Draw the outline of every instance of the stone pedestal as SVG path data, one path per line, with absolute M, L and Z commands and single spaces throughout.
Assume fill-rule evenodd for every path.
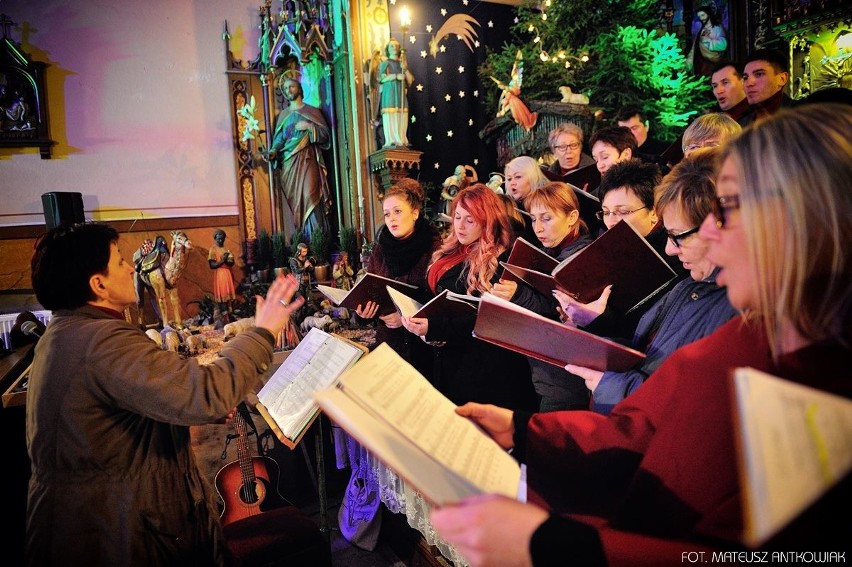
M 410 174 L 412 170 L 419 169 L 420 158 L 422 152 L 403 147 L 392 147 L 381 149 L 369 155 L 368 162 L 370 171 L 373 175 L 380 190 L 377 196 L 381 201 L 385 192 L 399 180 L 406 177 L 412 177 Z

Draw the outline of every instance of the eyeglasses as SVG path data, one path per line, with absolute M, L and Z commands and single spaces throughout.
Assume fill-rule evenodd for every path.
M 608 217 L 614 217 L 622 218 L 643 209 L 648 208 L 644 206 L 633 210 L 616 210 L 610 211 L 606 210 L 598 211 L 595 214 L 599 220 L 603 220 Z
M 711 140 L 700 143 L 696 143 L 682 146 L 682 152 L 692 152 L 702 148 L 710 148 L 719 147 L 722 143 L 718 141 Z
M 678 233 L 667 232 L 668 237 L 676 248 L 680 248 L 683 241 L 690 236 L 698 232 L 700 228 L 700 225 L 691 229 Z
M 578 142 L 573 142 L 575 143 L 565 144 L 553 146 L 553 149 L 556 151 L 563 152 L 569 149 L 575 151 L 581 147 L 581 144 Z
M 717 197 L 712 201 L 712 213 L 716 220 L 716 226 L 720 229 L 724 228 L 728 220 L 726 211 L 731 210 L 738 210 L 740 207 L 740 202 L 739 195 L 729 195 L 731 196 Z

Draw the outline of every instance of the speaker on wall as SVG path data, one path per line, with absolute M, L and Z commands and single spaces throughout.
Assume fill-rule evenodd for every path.
M 78 192 L 50 192 L 41 195 L 44 212 L 46 227 L 49 230 L 61 224 L 72 223 L 79 223 L 85 221 L 83 207 L 82 194 Z

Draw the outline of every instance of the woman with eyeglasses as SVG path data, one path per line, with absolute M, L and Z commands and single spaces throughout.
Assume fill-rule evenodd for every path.
M 642 316 L 630 346 L 645 353 L 646 358 L 630 370 L 623 372 L 603 371 L 567 364 L 566 370 L 584 379 L 587 387 L 592 393 L 591 410 L 607 415 L 616 404 L 637 389 L 674 350 L 705 336 L 736 315 L 736 311 L 729 302 L 724 289 L 716 284 L 716 275 L 718 271 L 706 256 L 708 244 L 698 233 L 702 221 L 710 212 L 715 196 L 715 157 L 719 152 L 715 148 L 701 150 L 677 164 L 656 189 L 656 210 L 660 212 L 667 235 L 666 254 L 678 259 L 691 276 L 681 281 L 668 293 Z
M 583 145 L 584 137 L 583 130 L 574 123 L 562 123 L 548 133 L 548 144 L 555 158 L 552 164 L 548 167 L 548 171 L 552 174 L 551 179 L 560 180 L 570 173 L 580 168 L 593 164 L 594 160 L 583 152 Z
M 636 159 L 631 159 L 614 164 L 602 178 L 599 192 L 603 209 L 597 213 L 608 230 L 620 222 L 627 222 L 665 259 L 676 273 L 676 277 L 652 299 L 626 313 L 613 309 L 608 303 L 611 287 L 606 288 L 598 300 L 585 304 L 558 290 L 554 290 L 554 295 L 559 303 L 566 323 L 578 326 L 597 335 L 628 342 L 632 339 L 640 319 L 652 304 L 673 288 L 675 284 L 688 276 L 688 272 L 677 258 L 666 257 L 667 234 L 654 206 L 654 190 L 661 181 L 659 166 Z
M 529 193 L 525 201 L 527 205 L 537 239 L 542 244 L 545 252 L 559 261 L 564 260 L 592 242 L 588 228 L 580 217 L 579 207 L 576 195 L 569 185 L 561 182 L 551 182 Z M 589 393 L 582 380 L 569 376 L 560 368 L 529 357 L 532 380 L 541 399 L 538 411 L 552 411 L 560 409 L 587 409 L 589 404 Z M 512 280 L 502 279 L 491 288 L 492 294 L 546 317 L 558 319 L 557 302 L 552 295 L 543 295 L 530 286 Z
M 729 139 L 734 137 L 740 133 L 742 128 L 734 119 L 724 112 L 718 113 L 707 113 L 696 118 L 685 130 L 682 137 L 682 149 L 684 157 L 688 157 L 693 152 L 701 148 L 710 148 L 720 146 Z
M 544 565 L 564 552 L 581 565 L 672 565 L 682 563 L 687 552 L 755 552 L 746 557 L 772 557 L 765 552 L 848 550 L 852 519 L 847 507 L 852 497 L 852 472 L 836 478 L 836 484 L 758 549 L 743 546 L 744 504 L 739 473 L 731 371 L 746 366 L 848 398 L 852 397 L 852 283 L 852 193 L 849 188 L 852 177 L 852 109 L 843 105 L 819 104 L 783 110 L 744 131 L 722 150 L 713 212 L 702 221 L 699 235 L 709 242 L 708 259 L 719 268 L 717 283 L 726 287 L 730 303 L 742 313 L 709 336 L 675 351 L 639 390 L 615 406 L 609 416 L 580 411 L 539 413 L 531 416 L 491 406 L 470 404 L 457 409 L 485 429 L 498 443 L 527 465 L 527 503 L 494 495 L 479 495 L 432 511 L 431 522 L 437 533 L 474 565 Z M 818 442 L 812 451 L 801 450 L 802 466 L 821 468 Z

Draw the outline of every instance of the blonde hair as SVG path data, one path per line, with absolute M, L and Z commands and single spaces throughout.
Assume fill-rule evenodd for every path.
M 783 110 L 747 129 L 723 149 L 722 161 L 731 158 L 741 177 L 740 209 L 747 245 L 747 254 L 757 269 L 758 299 L 749 316 L 758 316 L 762 319 L 775 359 L 781 354 L 782 324 L 791 323 L 802 337 L 810 341 L 838 340 L 848 347 L 851 338 L 850 311 L 852 307 L 852 259 L 849 236 L 852 232 L 852 142 L 849 137 L 852 126 L 852 107 L 827 103 Z
M 536 189 L 544 185 L 549 181 L 542 171 L 537 161 L 533 158 L 529 156 L 518 156 L 507 163 L 504 169 L 504 176 L 507 181 L 511 176 L 509 171 L 517 171 L 529 181 L 531 191 Z
M 741 132 L 742 128 L 736 121 L 727 114 L 721 113 L 710 113 L 699 116 L 685 129 L 682 138 L 682 149 L 685 151 L 690 145 L 702 143 L 712 138 L 717 138 L 721 145 Z

